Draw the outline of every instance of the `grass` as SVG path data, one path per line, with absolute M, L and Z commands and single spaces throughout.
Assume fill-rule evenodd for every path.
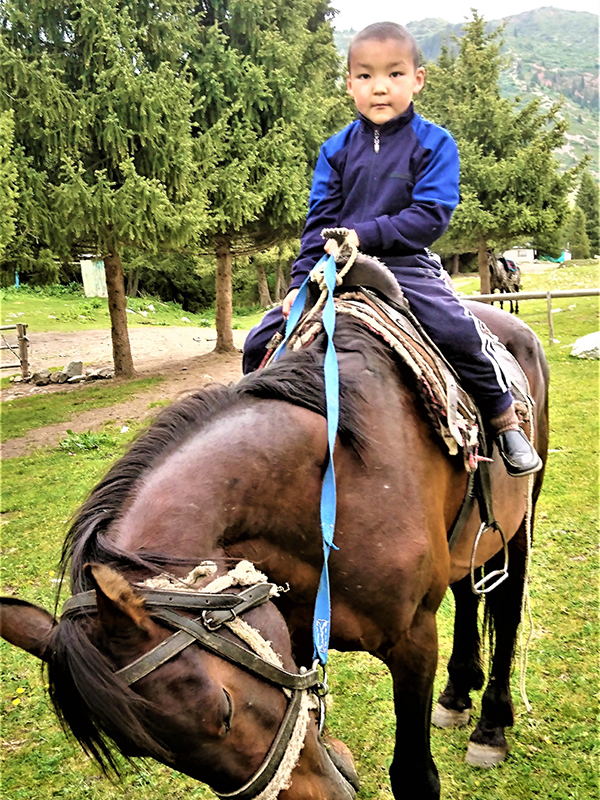
M 71 391 L 57 392 L 14 399 L 2 404 L 2 420 L 0 440 L 4 441 L 24 435 L 28 430 L 71 420 L 76 414 L 94 409 L 109 407 L 117 403 L 123 403 L 163 380 L 162 375 L 130 381 L 108 386 L 96 385 L 81 387 Z
M 598 363 L 571 358 L 569 345 L 579 337 L 599 328 L 596 298 L 566 299 L 563 312 L 554 315 L 555 336 L 561 343 L 546 349 L 551 368 L 551 451 L 544 488 L 538 507 L 531 575 L 531 592 L 535 629 L 530 653 L 527 685 L 534 712 L 527 714 L 517 693 L 518 667 L 512 680 L 517 722 L 510 734 L 511 752 L 507 761 L 497 769 L 481 772 L 462 763 L 470 729 L 433 732 L 433 751 L 442 779 L 442 800 L 481 798 L 488 800 L 592 800 L 598 798 L 597 769 L 598 730 L 594 725 L 597 687 L 597 523 Z M 209 789 L 154 763 L 143 764 L 138 773 L 127 767 L 123 784 L 114 786 L 64 736 L 49 707 L 39 667 L 32 657 L 2 644 L 4 680 L 0 692 L 0 706 L 3 716 L 3 800 L 49 800 L 57 797 L 78 800 L 161 800 L 165 797 L 198 800 L 213 797 Z M 3 589 L 52 609 L 56 565 L 70 515 L 122 450 L 135 431 L 123 435 L 109 427 L 97 447 L 44 450 L 25 458 L 12 459 L 4 468 L 2 502 Z M 333 703 L 327 720 L 331 732 L 347 743 L 356 757 L 362 784 L 358 800 L 391 800 L 387 770 L 392 755 L 394 722 L 389 674 L 381 664 L 365 654 L 332 654 L 330 674 Z M 527 289 L 595 281 L 595 273 L 584 267 L 570 267 L 527 277 Z M 451 647 L 452 601 L 449 594 L 439 611 L 440 657 L 436 693 L 442 688 Z M 523 302 L 520 315 L 547 341 L 544 300 Z M 68 408 L 74 400 L 75 392 L 62 400 Z
M 86 330 L 111 327 L 106 298 L 86 298 L 80 289 L 73 288 L 69 291 L 58 291 L 58 287 L 50 287 L 46 290 L 25 287 L 0 289 L 1 315 L 1 324 L 27 323 L 29 331 L 40 332 Z M 208 308 L 199 313 L 184 311 L 179 304 L 172 302 L 165 303 L 155 298 L 129 298 L 127 319 L 129 327 L 144 326 L 215 327 L 215 308 Z M 233 328 L 248 330 L 262 317 L 262 310 L 241 308 L 234 311 Z

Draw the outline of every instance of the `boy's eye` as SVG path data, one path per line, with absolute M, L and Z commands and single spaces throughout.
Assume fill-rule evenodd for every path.
M 367 73 L 361 73 L 356 77 L 359 79 L 364 80 L 369 79 L 370 75 Z
M 401 77 L 405 74 L 404 73 L 400 71 L 395 71 L 391 73 L 391 76 L 392 78 Z

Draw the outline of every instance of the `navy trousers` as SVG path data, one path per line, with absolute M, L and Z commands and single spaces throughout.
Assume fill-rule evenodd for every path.
M 479 406 L 482 413 L 488 420 L 502 413 L 512 404 L 513 399 L 502 371 L 494 356 L 490 336 L 479 321 L 463 304 L 443 278 L 441 271 L 432 266 L 403 267 L 389 266 L 408 300 L 412 312 L 428 334 L 457 372 L 466 390 L 470 392 Z M 244 375 L 258 368 L 265 354 L 267 344 L 284 323 L 280 306 L 267 312 L 259 324 L 251 330 L 245 342 L 243 356 Z

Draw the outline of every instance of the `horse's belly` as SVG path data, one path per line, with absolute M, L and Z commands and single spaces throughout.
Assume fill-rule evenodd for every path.
M 492 476 L 493 488 L 493 505 L 495 517 L 505 534 L 507 541 L 511 539 L 519 529 L 525 517 L 527 508 L 528 478 L 510 478 L 502 466 L 495 465 Z M 478 508 L 475 508 L 452 553 L 450 583 L 457 581 L 469 574 L 474 542 L 481 524 Z M 480 567 L 502 549 L 502 540 L 498 531 L 488 530 L 480 538 L 475 558 L 475 566 Z

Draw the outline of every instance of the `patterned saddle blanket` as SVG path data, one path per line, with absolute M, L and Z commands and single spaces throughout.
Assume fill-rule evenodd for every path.
M 481 417 L 471 396 L 462 388 L 454 371 L 412 315 L 399 285 L 385 265 L 375 259 L 360 254 L 334 294 L 336 313 L 348 316 L 364 325 L 369 331 L 387 344 L 397 360 L 403 362 L 413 373 L 417 389 L 432 425 L 452 456 L 462 452 L 467 472 L 475 471 L 483 449 Z M 503 345 L 490 333 L 494 342 L 495 354 L 514 396 L 517 412 L 526 422 L 531 404 L 527 379 L 519 364 Z M 319 292 L 314 288 L 310 291 L 304 311 L 286 346 L 290 351 L 307 347 L 323 330 L 318 300 Z M 264 364 L 268 364 L 284 337 L 278 332 L 270 342 Z

